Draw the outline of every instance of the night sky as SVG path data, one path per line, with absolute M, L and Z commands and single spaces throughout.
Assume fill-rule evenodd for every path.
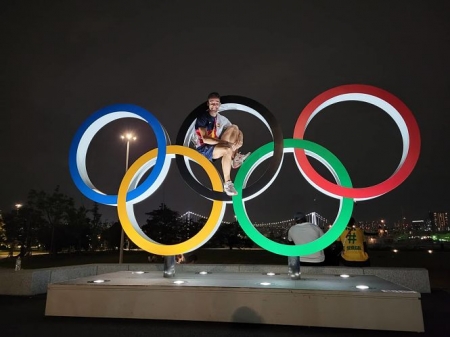
M 266 1 L 135 1 L 131 0 L 51 1 L 24 0 L 20 1 L 3 1 L 0 10 L 0 84 L 0 142 L 2 150 L 0 208 L 4 213 L 11 210 L 16 202 L 25 202 L 29 189 L 52 191 L 57 185 L 80 205 L 91 207 L 92 203 L 79 192 L 70 176 L 68 164 L 69 147 L 76 131 L 92 113 L 110 104 L 129 103 L 139 105 L 154 114 L 166 129 L 173 143 L 186 116 L 205 100 L 208 92 L 217 91 L 223 95 L 240 95 L 256 100 L 270 110 L 281 125 L 284 138 L 291 138 L 299 114 L 314 97 L 331 88 L 346 84 L 367 84 L 385 89 L 403 101 L 413 113 L 421 130 L 422 146 L 419 161 L 413 172 L 401 186 L 377 199 L 358 202 L 354 214 L 358 220 L 386 219 L 390 224 L 404 216 L 408 219 L 424 219 L 429 211 L 449 211 L 449 173 L 450 52 L 450 2 L 417 0 L 390 1 Z M 370 186 L 386 179 L 394 172 L 400 159 L 402 143 L 396 124 L 385 112 L 369 104 L 358 102 L 344 102 L 327 108 L 314 118 L 304 137 L 325 146 L 344 163 L 356 188 Z M 246 204 L 249 215 L 254 222 L 289 220 L 297 210 L 318 212 L 332 221 L 337 214 L 338 202 L 312 188 L 298 171 L 292 155 L 287 153 L 279 176 L 266 192 Z M 116 194 L 124 173 L 126 148 L 119 134 L 131 130 L 139 137 L 130 147 L 130 163 L 156 146 L 154 134 L 146 123 L 132 119 L 123 119 L 109 124 L 98 133 L 89 147 L 87 166 L 92 182 L 105 193 Z M 210 212 L 211 202 L 199 196 L 186 185 L 173 161 L 168 179 L 154 195 L 135 207 L 139 219 L 145 219 L 144 213 L 155 209 L 162 201 L 181 214 L 189 210 L 206 215 Z M 244 131 L 244 151 L 252 151 L 271 140 L 271 135 L 263 123 L 247 113 L 234 111 L 224 114 Z M 103 206 L 104 220 L 116 221 L 116 208 Z M 233 207 L 227 206 L 226 220 L 232 219 Z M 199 175 L 206 184 L 209 178 Z

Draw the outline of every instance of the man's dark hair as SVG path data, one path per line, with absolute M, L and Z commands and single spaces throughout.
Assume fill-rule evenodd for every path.
M 296 223 L 300 223 L 307 222 L 307 220 L 305 214 L 302 212 L 298 212 L 294 215 L 294 219 Z
M 213 92 L 209 94 L 207 100 L 208 98 L 208 100 L 212 98 L 216 98 L 220 99 L 220 96 L 218 92 Z

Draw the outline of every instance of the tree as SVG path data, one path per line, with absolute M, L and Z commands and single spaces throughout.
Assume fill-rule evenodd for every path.
M 62 193 L 57 186 L 51 194 L 43 191 L 30 190 L 26 204 L 19 209 L 5 213 L 0 225 L 0 242 L 5 237 L 5 243 L 10 245 L 12 253 L 17 245 L 21 245 L 21 250 L 25 249 L 22 255 L 30 254 L 32 246 L 38 245 L 54 254 L 62 250 L 75 251 L 93 249 L 97 249 L 100 243 L 100 238 L 105 225 L 101 220 L 101 215 L 98 210 L 98 204 L 95 203 L 92 209 L 87 209 L 83 206 L 76 208 L 72 198 Z M 92 212 L 92 220 L 88 215 Z
M 58 185 L 50 195 L 44 191 L 31 190 L 28 195 L 28 200 L 27 205 L 32 211 L 35 218 L 39 218 L 40 222 L 36 232 L 37 238 L 51 254 L 55 254 L 63 248 L 69 249 L 73 244 L 79 249 L 87 246 L 81 237 L 83 235 L 88 235 L 88 220 L 86 216 L 86 211 L 83 207 L 76 209 L 72 198 L 60 192 Z
M 121 230 L 122 228 L 120 223 L 119 222 L 115 222 L 115 223 L 108 225 L 102 230 L 101 235 L 102 240 L 106 243 L 107 247 L 111 249 L 116 250 L 119 248 L 121 235 Z
M 10 245 L 10 255 L 11 257 L 16 246 L 22 243 L 23 236 L 23 232 L 22 223 L 19 219 L 17 212 L 10 211 L 4 214 L 4 225 L 6 240 L 6 244 Z
M 186 240 L 181 236 L 183 226 L 179 216 L 179 213 L 170 209 L 163 203 L 161 203 L 158 209 L 157 209 L 145 214 L 150 216 L 142 227 L 143 232 L 150 238 L 155 241 L 164 244 L 175 244 Z
M 244 247 L 248 247 L 248 248 L 252 246 L 251 242 L 246 235 L 242 228 L 237 221 L 229 223 L 222 223 L 217 231 L 211 240 L 217 246 L 228 246 L 230 250 L 234 247 L 238 247 L 239 248 Z
M 11 210 L 4 214 L 4 226 L 6 239 L 5 243 L 10 246 L 10 253 L 11 257 L 16 246 L 21 246 L 21 255 L 26 255 L 31 253 L 31 247 L 36 241 L 34 233 L 36 228 L 35 227 L 39 222 L 39 220 L 31 209 L 26 204 L 19 210 Z
M 68 222 L 67 226 L 63 226 L 63 235 L 64 241 L 63 247 L 67 247 L 71 250 L 81 251 L 82 250 L 89 250 L 91 246 L 90 244 L 91 240 L 91 233 L 90 220 L 87 216 L 88 210 L 82 206 L 77 209 L 73 208 L 69 208 L 67 211 L 67 216 Z
M 97 250 L 103 247 L 103 242 L 105 241 L 105 237 L 103 235 L 104 230 L 107 229 L 107 224 L 101 221 L 102 215 L 99 211 L 99 207 L 98 203 L 94 202 L 93 207 L 88 211 L 91 215 L 90 224 L 90 248 L 93 250 Z
M 6 239 L 6 235 L 5 224 L 4 224 L 2 215 L 0 212 L 0 246 L 2 246 L 5 244 L 7 237 Z

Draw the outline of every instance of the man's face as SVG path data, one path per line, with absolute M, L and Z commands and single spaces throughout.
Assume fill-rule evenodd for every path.
M 212 113 L 216 114 L 218 111 L 220 107 L 220 99 L 218 98 L 212 98 L 208 99 L 208 105 L 210 113 Z

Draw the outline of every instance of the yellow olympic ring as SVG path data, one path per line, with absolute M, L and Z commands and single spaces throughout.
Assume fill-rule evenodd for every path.
M 132 182 L 135 176 L 139 174 L 139 170 L 153 160 L 157 155 L 158 149 L 154 149 L 146 153 L 136 160 L 126 173 L 120 185 L 118 195 L 117 206 L 119 219 L 126 234 L 137 246 L 146 251 L 165 256 L 185 253 L 196 249 L 203 245 L 214 235 L 223 219 L 226 204 L 222 201 L 214 200 L 210 216 L 202 229 L 193 237 L 181 243 L 172 245 L 167 245 L 161 244 L 150 239 L 140 228 L 134 216 L 133 205 L 133 201 L 126 202 L 127 193 L 131 188 Z M 223 192 L 223 188 L 221 178 L 213 164 L 204 156 L 195 150 L 188 147 L 176 145 L 168 145 L 166 156 L 171 159 L 175 157 L 175 154 L 183 155 L 188 157 L 200 165 L 206 172 L 210 178 L 213 190 Z M 129 214 L 133 215 L 130 219 Z M 161 181 L 166 178 L 162 177 Z

